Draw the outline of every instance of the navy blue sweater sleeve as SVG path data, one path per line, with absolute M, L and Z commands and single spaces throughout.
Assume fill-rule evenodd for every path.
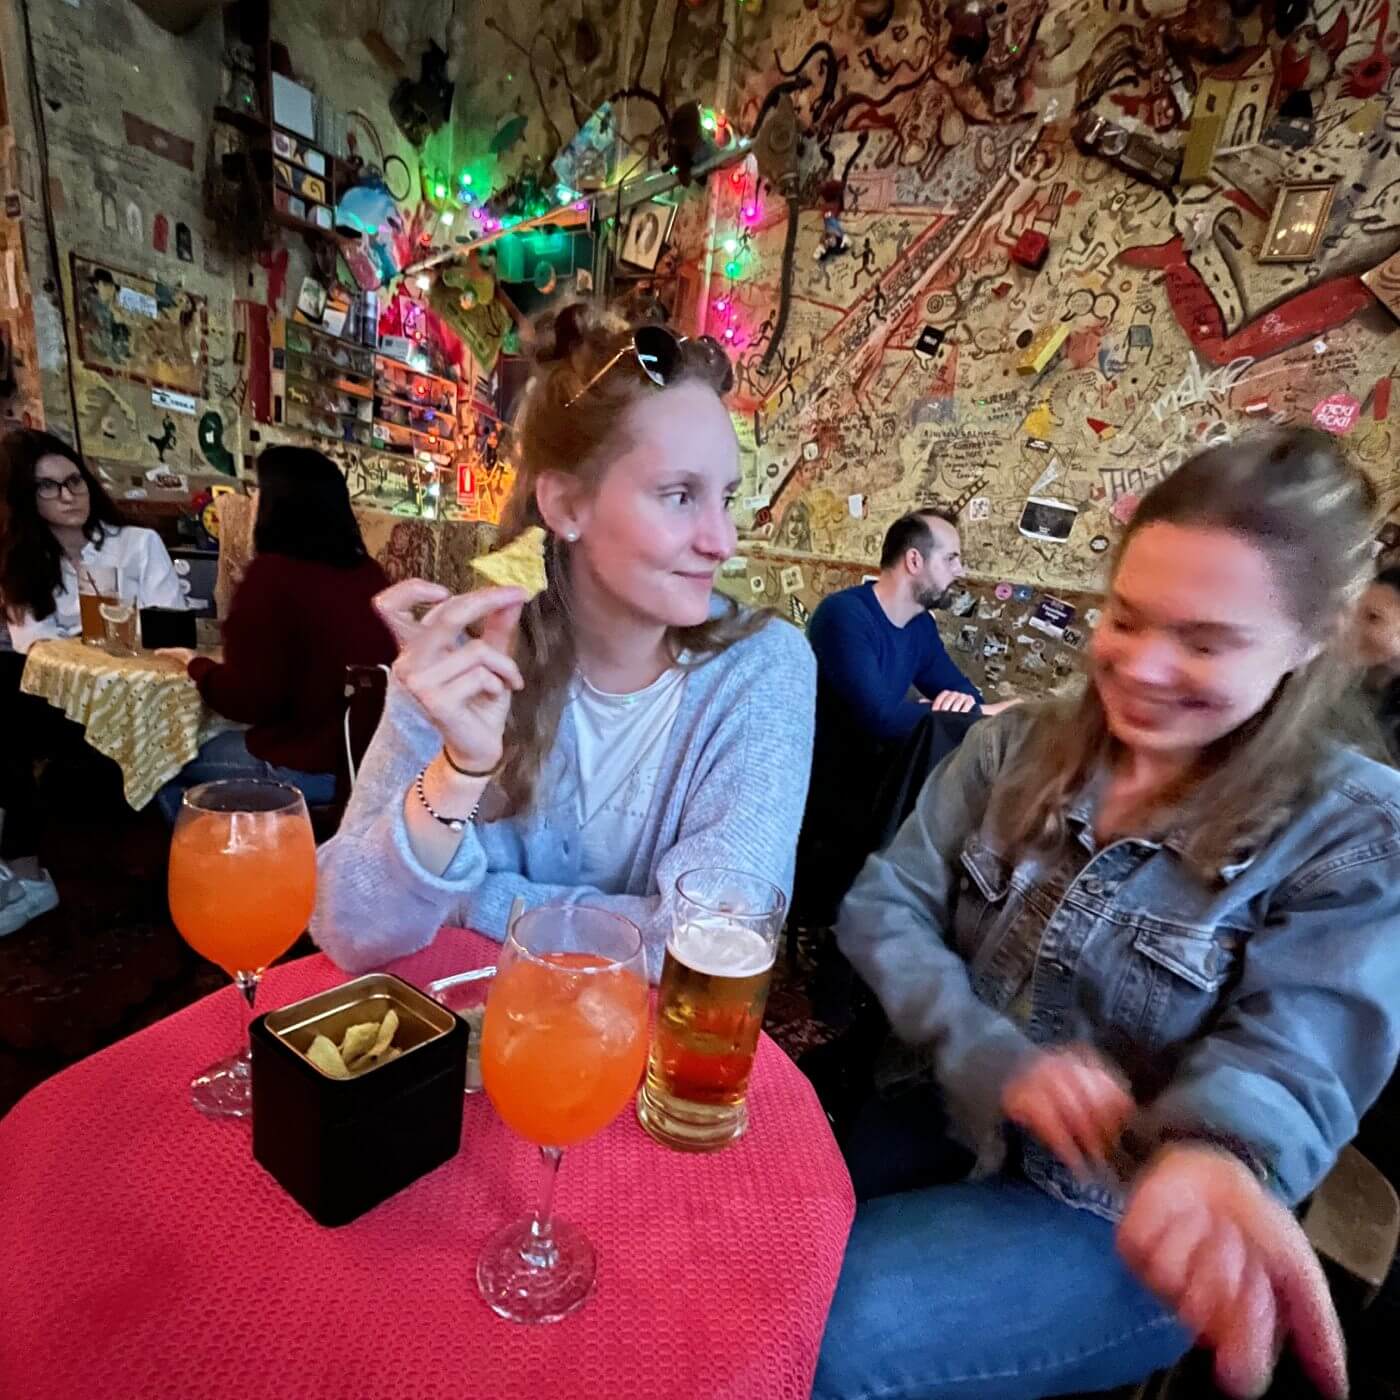
M 982 699 L 980 691 L 961 671 L 949 655 L 936 626 L 930 618 L 930 626 L 925 630 L 929 637 L 927 659 L 914 678 L 914 686 L 925 696 L 932 699 L 945 690 L 968 694 L 980 703 Z
M 816 656 L 821 680 L 842 696 L 857 722 L 880 740 L 896 740 L 908 736 L 928 712 L 927 707 L 905 699 L 905 689 L 882 673 L 877 645 L 874 619 L 857 597 L 836 594 L 824 601 L 812 618 L 807 638 Z

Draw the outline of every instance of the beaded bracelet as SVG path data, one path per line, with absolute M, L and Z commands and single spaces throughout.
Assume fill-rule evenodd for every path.
M 415 780 L 414 789 L 419 803 L 433 819 L 455 833 L 461 833 L 467 825 L 475 820 L 481 804 L 480 797 L 465 818 L 450 817 L 437 812 L 428 799 L 425 789 L 424 780 L 425 768 L 419 772 Z

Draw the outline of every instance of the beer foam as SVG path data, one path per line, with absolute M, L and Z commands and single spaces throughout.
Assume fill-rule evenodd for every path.
M 691 921 L 672 932 L 667 948 L 675 958 L 693 971 L 713 976 L 746 977 L 766 971 L 774 963 L 775 951 L 759 933 L 744 926 L 722 921 L 700 923 Z

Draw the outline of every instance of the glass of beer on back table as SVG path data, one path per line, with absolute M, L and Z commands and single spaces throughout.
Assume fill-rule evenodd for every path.
M 671 935 L 668 940 L 658 996 L 657 1022 L 646 1075 L 637 1103 L 639 1122 L 657 1141 L 677 1149 L 697 1151 L 717 1150 L 742 1135 L 748 1124 L 746 1096 L 786 906 L 782 891 L 756 876 L 718 868 L 702 868 L 683 874 L 677 882 Z

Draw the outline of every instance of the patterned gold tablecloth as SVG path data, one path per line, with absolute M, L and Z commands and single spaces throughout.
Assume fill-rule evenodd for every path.
M 55 640 L 38 643 L 28 653 L 20 689 L 48 701 L 85 728 L 87 741 L 121 767 L 126 801 L 138 811 L 198 753 L 200 745 L 212 735 L 235 726 L 207 708 L 179 660 L 146 652 L 132 658 L 117 657 L 77 640 Z

